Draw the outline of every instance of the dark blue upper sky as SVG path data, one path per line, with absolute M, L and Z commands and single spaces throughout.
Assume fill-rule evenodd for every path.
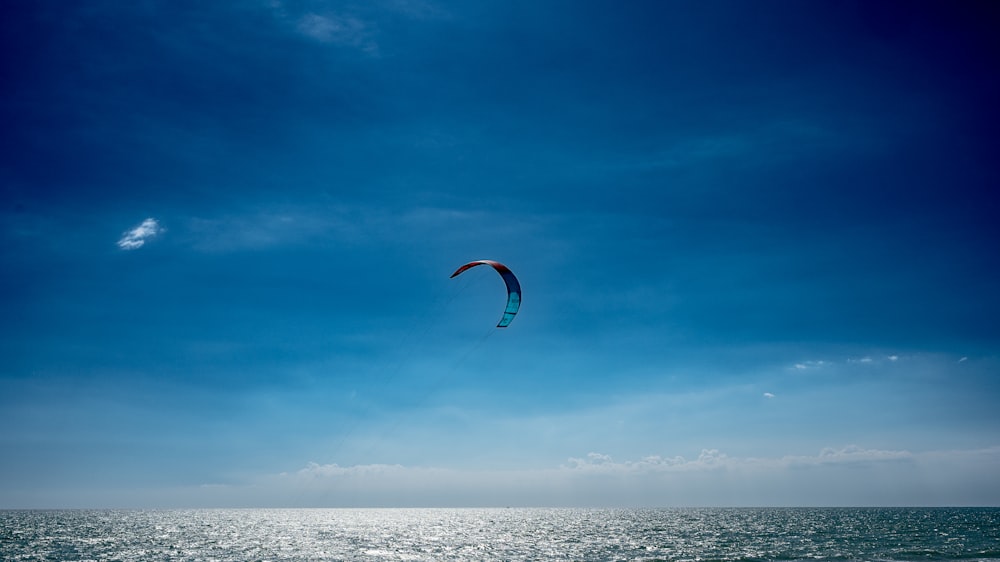
M 994 469 L 1000 469 L 998 240 L 999 12 L 990 2 L 440 2 L 419 0 L 264 2 L 15 2 L 0 20 L 0 300 L 0 493 L 0 507 L 84 505 L 535 505 L 959 504 L 1000 502 Z M 484 267 L 448 280 L 456 266 L 474 259 L 502 260 L 521 278 L 525 304 L 509 330 L 493 330 L 503 306 L 502 282 Z

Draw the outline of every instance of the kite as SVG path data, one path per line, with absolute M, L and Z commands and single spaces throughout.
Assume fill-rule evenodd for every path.
M 508 297 L 507 304 L 502 317 L 497 326 L 499 328 L 507 327 L 511 322 L 518 311 L 521 300 L 521 290 L 519 282 L 511 270 L 501 263 L 491 260 L 476 260 L 468 263 L 458 268 L 450 277 L 453 278 L 473 267 L 481 265 L 488 265 L 494 268 L 498 272 L 505 282 L 508 293 Z

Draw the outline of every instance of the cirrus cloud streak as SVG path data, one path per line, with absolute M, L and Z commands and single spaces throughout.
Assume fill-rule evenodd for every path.
M 764 506 L 809 506 L 944 505 L 994 505 L 1000 502 L 1000 487 L 993 476 L 1000 468 L 1000 446 L 971 450 L 914 452 L 850 446 L 824 449 L 813 455 L 789 455 L 771 458 L 734 457 L 714 449 L 705 449 L 695 458 L 650 456 L 637 460 L 618 461 L 606 454 L 592 453 L 554 467 L 516 470 L 447 468 L 393 464 L 340 465 L 311 463 L 298 471 L 259 476 L 241 484 L 215 484 L 177 490 L 169 497 L 163 496 L 164 505 L 311 507 L 403 506 L 408 507 L 488 507 L 492 506 L 619 507 Z

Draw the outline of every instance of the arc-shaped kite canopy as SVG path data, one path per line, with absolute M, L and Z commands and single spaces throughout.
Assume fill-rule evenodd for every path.
M 450 277 L 453 278 L 473 267 L 481 265 L 488 265 L 494 268 L 501 276 L 506 284 L 508 295 L 508 301 L 502 317 L 500 321 L 497 325 L 498 328 L 503 328 L 509 325 L 518 311 L 521 300 L 521 290 L 519 282 L 510 269 L 501 263 L 491 260 L 478 260 L 467 263 L 458 268 Z

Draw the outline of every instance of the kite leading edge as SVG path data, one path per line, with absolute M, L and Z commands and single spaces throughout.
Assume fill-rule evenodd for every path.
M 497 325 L 498 328 L 503 328 L 509 325 L 518 311 L 521 300 L 521 290 L 519 282 L 511 270 L 504 265 L 496 261 L 490 260 L 476 260 L 468 263 L 458 268 L 451 276 L 452 279 L 466 270 L 479 265 L 488 265 L 494 268 L 502 277 L 506 285 L 508 293 L 508 301 L 502 317 L 500 321 Z

